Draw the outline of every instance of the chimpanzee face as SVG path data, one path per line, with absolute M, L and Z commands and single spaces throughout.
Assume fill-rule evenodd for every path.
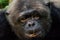
M 32 1 L 29 0 L 29 1 L 24 2 L 26 1 L 23 2 L 18 1 L 16 2 L 20 2 L 13 5 L 12 6 L 8 11 L 9 15 L 7 15 L 7 18 L 12 27 L 12 29 L 16 34 L 18 37 L 23 39 L 24 38 L 28 38 L 29 39 L 38 37 L 43 38 L 49 30 L 51 25 L 51 20 L 50 11 L 48 7 L 42 3 L 36 0 L 37 1 L 33 0 L 35 1 L 30 0 Z M 22 3 L 23 5 L 20 4 Z M 12 8 L 13 6 L 13 10 Z M 11 11 L 11 9 L 12 9 L 12 10 Z
M 32 9 L 24 11 L 23 12 L 17 13 L 13 15 L 9 15 L 8 17 L 8 21 L 9 19 L 12 26 L 12 28 L 16 34 L 20 37 L 27 38 L 31 38 L 40 37 L 40 38 L 44 37 L 48 30 L 49 30 L 51 23 L 50 13 L 47 12 L 43 10 L 44 11 L 39 11 Z

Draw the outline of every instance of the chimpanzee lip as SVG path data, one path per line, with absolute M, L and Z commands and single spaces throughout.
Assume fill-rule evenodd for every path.
M 32 38 L 36 37 L 41 34 L 41 31 L 39 31 L 39 32 L 31 34 L 27 34 L 27 33 L 24 35 L 30 38 Z

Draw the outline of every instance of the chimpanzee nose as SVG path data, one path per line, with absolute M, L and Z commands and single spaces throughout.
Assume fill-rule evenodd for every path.
M 28 26 L 31 27 L 31 26 L 35 26 L 35 23 L 33 22 L 28 22 Z

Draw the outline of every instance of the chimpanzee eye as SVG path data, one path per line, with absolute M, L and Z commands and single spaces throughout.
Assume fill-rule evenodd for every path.
M 26 20 L 26 18 L 19 18 L 18 17 L 17 22 L 25 22 Z
M 40 15 L 36 14 L 34 15 L 33 16 L 34 19 L 39 19 L 40 17 Z
M 37 19 L 41 18 L 38 16 L 33 17 L 36 19 Z
M 21 18 L 20 21 L 22 22 L 26 22 L 27 18 Z

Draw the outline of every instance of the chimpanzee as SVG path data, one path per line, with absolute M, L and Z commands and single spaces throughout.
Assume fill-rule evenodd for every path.
M 50 2 L 46 4 L 42 1 L 40 0 L 12 0 L 14 1 L 10 4 L 8 9 L 6 10 L 4 10 L 0 11 L 0 39 L 3 40 L 49 40 L 60 39 L 59 36 L 60 38 L 60 19 L 59 15 L 60 13 L 60 9 L 54 6 L 55 5 L 51 2 Z

